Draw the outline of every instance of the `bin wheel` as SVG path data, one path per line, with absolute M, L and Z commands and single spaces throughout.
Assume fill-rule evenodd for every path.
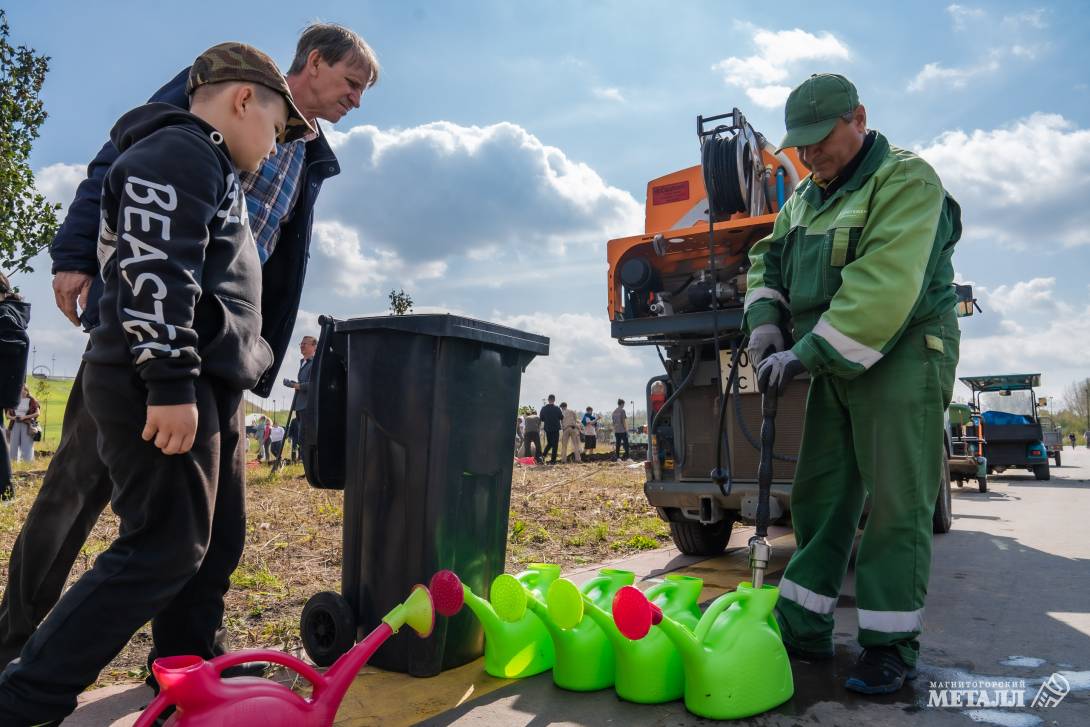
M 1047 463 L 1036 465 L 1032 468 L 1034 475 L 1037 480 L 1045 481 L 1050 480 L 1050 473 L 1049 464 Z
M 711 525 L 706 525 L 692 521 L 670 522 L 671 536 L 675 544 L 681 552 L 687 555 L 718 555 L 724 551 L 731 534 L 733 523 L 733 517 L 728 515 L 721 521 Z
M 983 493 L 987 492 L 988 484 L 988 479 L 986 475 L 985 476 L 977 478 L 979 492 Z
M 308 600 L 303 609 L 301 617 L 300 628 L 303 645 L 307 654 L 315 664 L 321 667 L 328 667 L 355 644 L 356 628 L 355 615 L 346 600 L 338 593 L 327 591 L 317 593 Z

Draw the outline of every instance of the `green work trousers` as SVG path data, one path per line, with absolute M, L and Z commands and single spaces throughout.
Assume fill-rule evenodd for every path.
M 856 602 L 859 618 L 859 642 L 862 647 L 895 646 L 905 663 L 916 665 L 930 566 L 932 539 L 932 519 L 944 465 L 944 411 L 951 401 L 960 336 L 953 311 L 948 317 L 909 326 L 891 351 L 859 377 L 849 380 L 826 375 L 813 378 L 809 392 L 801 449 L 793 487 L 791 509 L 797 548 L 783 576 L 777 610 L 786 641 L 803 649 L 820 651 L 832 649 L 833 616 L 865 502 L 869 498 L 869 513 L 856 556 Z

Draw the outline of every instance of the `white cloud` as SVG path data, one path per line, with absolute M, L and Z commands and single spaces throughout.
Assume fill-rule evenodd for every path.
M 606 240 L 642 228 L 643 207 L 627 192 L 607 184 L 590 166 L 570 159 L 561 149 L 545 144 L 524 129 L 511 123 L 467 127 L 447 122 L 437 122 L 406 129 L 381 130 L 373 126 L 358 126 L 345 133 L 328 132 L 340 161 L 343 175 L 324 186 L 317 213 L 320 220 L 341 226 L 326 228 L 329 239 L 318 251 L 341 277 L 356 271 L 371 281 L 393 261 L 402 261 L 418 277 L 441 274 L 444 261 L 488 257 L 493 263 L 538 255 L 540 246 L 547 246 L 550 257 L 563 257 L 567 249 L 598 256 Z M 350 270 L 340 270 L 339 255 L 347 255 Z
M 947 13 L 951 16 L 955 30 L 963 30 L 973 21 L 981 19 L 986 15 L 983 9 L 970 7 L 957 4 L 951 4 L 946 9 Z
M 1012 26 L 1018 28 L 1026 28 L 1043 29 L 1048 27 L 1045 17 L 1046 10 L 1042 8 L 1003 17 L 1002 22 L 1005 25 Z
M 945 67 L 940 63 L 928 63 L 922 68 L 908 85 L 907 90 L 911 92 L 918 92 L 937 85 L 953 88 L 964 88 L 970 80 L 977 76 L 998 71 L 1000 67 L 998 53 L 993 53 L 990 58 L 977 65 L 964 67 Z
M 74 199 L 76 188 L 86 177 L 86 165 L 55 163 L 38 170 L 35 174 L 35 187 L 48 201 L 63 205 L 57 214 L 58 219 L 63 220 L 68 204 Z
M 817 61 L 850 61 L 851 53 L 845 44 L 827 31 L 818 35 L 796 28 L 791 30 L 775 31 L 753 27 L 753 43 L 757 52 L 747 57 L 729 57 L 713 65 L 712 70 L 720 72 L 726 83 L 742 88 L 750 99 L 762 107 L 773 108 L 782 105 L 790 91 L 790 86 L 784 82 L 790 80 L 800 62 Z
M 1071 312 L 1069 307 L 1055 299 L 1055 277 L 1047 277 L 1018 282 L 1013 285 L 1002 285 L 985 294 L 990 308 L 1005 316 L 1029 314 L 1034 315 L 1042 314 L 1053 315 Z
M 1039 278 L 1000 286 L 991 291 L 983 287 L 977 288 L 984 313 L 961 321 L 962 340 L 958 376 L 982 375 L 1009 372 L 1042 372 L 1041 395 L 1059 396 L 1070 381 L 1085 378 L 1085 362 L 1090 359 L 1090 307 L 1084 299 L 1075 304 L 1061 299 L 1055 290 L 1053 278 Z
M 612 411 L 618 397 L 637 401 L 637 409 L 642 409 L 644 387 L 650 376 L 662 371 L 652 351 L 623 347 L 610 337 L 610 323 L 605 315 L 582 313 L 557 313 L 545 311 L 525 315 L 507 316 L 494 312 L 492 319 L 499 324 L 550 337 L 549 356 L 536 358 L 528 367 L 523 377 L 519 402 L 540 407 L 542 399 L 551 393 L 580 410 L 591 404 L 597 410 Z
M 627 101 L 626 100 L 619 88 L 611 87 L 604 88 L 598 87 L 592 90 L 593 94 L 598 98 L 602 100 L 624 103 Z
M 328 272 L 332 279 L 334 293 L 347 297 L 355 297 L 381 292 L 380 287 L 389 281 L 395 281 L 399 285 L 408 285 L 419 280 L 433 279 L 442 275 L 447 267 L 445 261 L 429 261 L 413 265 L 406 262 L 391 250 L 375 249 L 370 256 L 364 254 L 359 235 L 355 229 L 335 221 L 316 221 L 313 226 L 313 251 L 331 261 Z
M 951 131 L 944 133 L 916 151 L 936 168 L 945 186 L 961 204 L 966 238 L 992 241 L 1011 248 L 1044 250 L 1090 244 L 1090 207 L 1085 203 L 1084 192 L 1090 185 L 1090 129 L 1080 128 L 1059 114 L 1035 113 L 1006 127 L 991 130 Z

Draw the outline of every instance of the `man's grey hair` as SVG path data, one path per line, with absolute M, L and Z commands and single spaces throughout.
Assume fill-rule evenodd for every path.
M 380 71 L 379 61 L 373 50 L 361 37 L 351 30 L 338 24 L 316 22 L 306 27 L 299 38 L 295 55 L 287 75 L 299 74 L 304 68 L 308 57 L 312 51 L 317 50 L 324 61 L 331 66 L 348 56 L 354 55 L 361 65 L 367 69 L 368 75 L 364 88 L 369 88 L 378 82 Z

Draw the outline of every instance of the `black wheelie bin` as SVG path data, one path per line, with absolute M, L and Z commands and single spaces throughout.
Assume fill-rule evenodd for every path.
M 548 355 L 549 338 L 456 315 L 403 315 L 336 320 L 322 316 L 318 350 L 313 366 L 308 405 L 302 414 L 302 456 L 308 480 L 314 487 L 344 489 L 342 593 L 323 592 L 311 597 L 304 609 L 300 625 L 305 650 L 318 665 L 328 665 L 378 624 L 384 614 L 439 569 L 452 569 L 474 592 L 483 593 L 494 577 L 504 570 L 515 430 L 521 375 L 534 356 Z M 467 611 L 449 619 L 440 619 L 431 638 L 420 639 L 404 630 L 384 645 L 369 662 L 374 666 L 426 677 L 473 660 L 483 653 L 483 634 L 478 621 Z

